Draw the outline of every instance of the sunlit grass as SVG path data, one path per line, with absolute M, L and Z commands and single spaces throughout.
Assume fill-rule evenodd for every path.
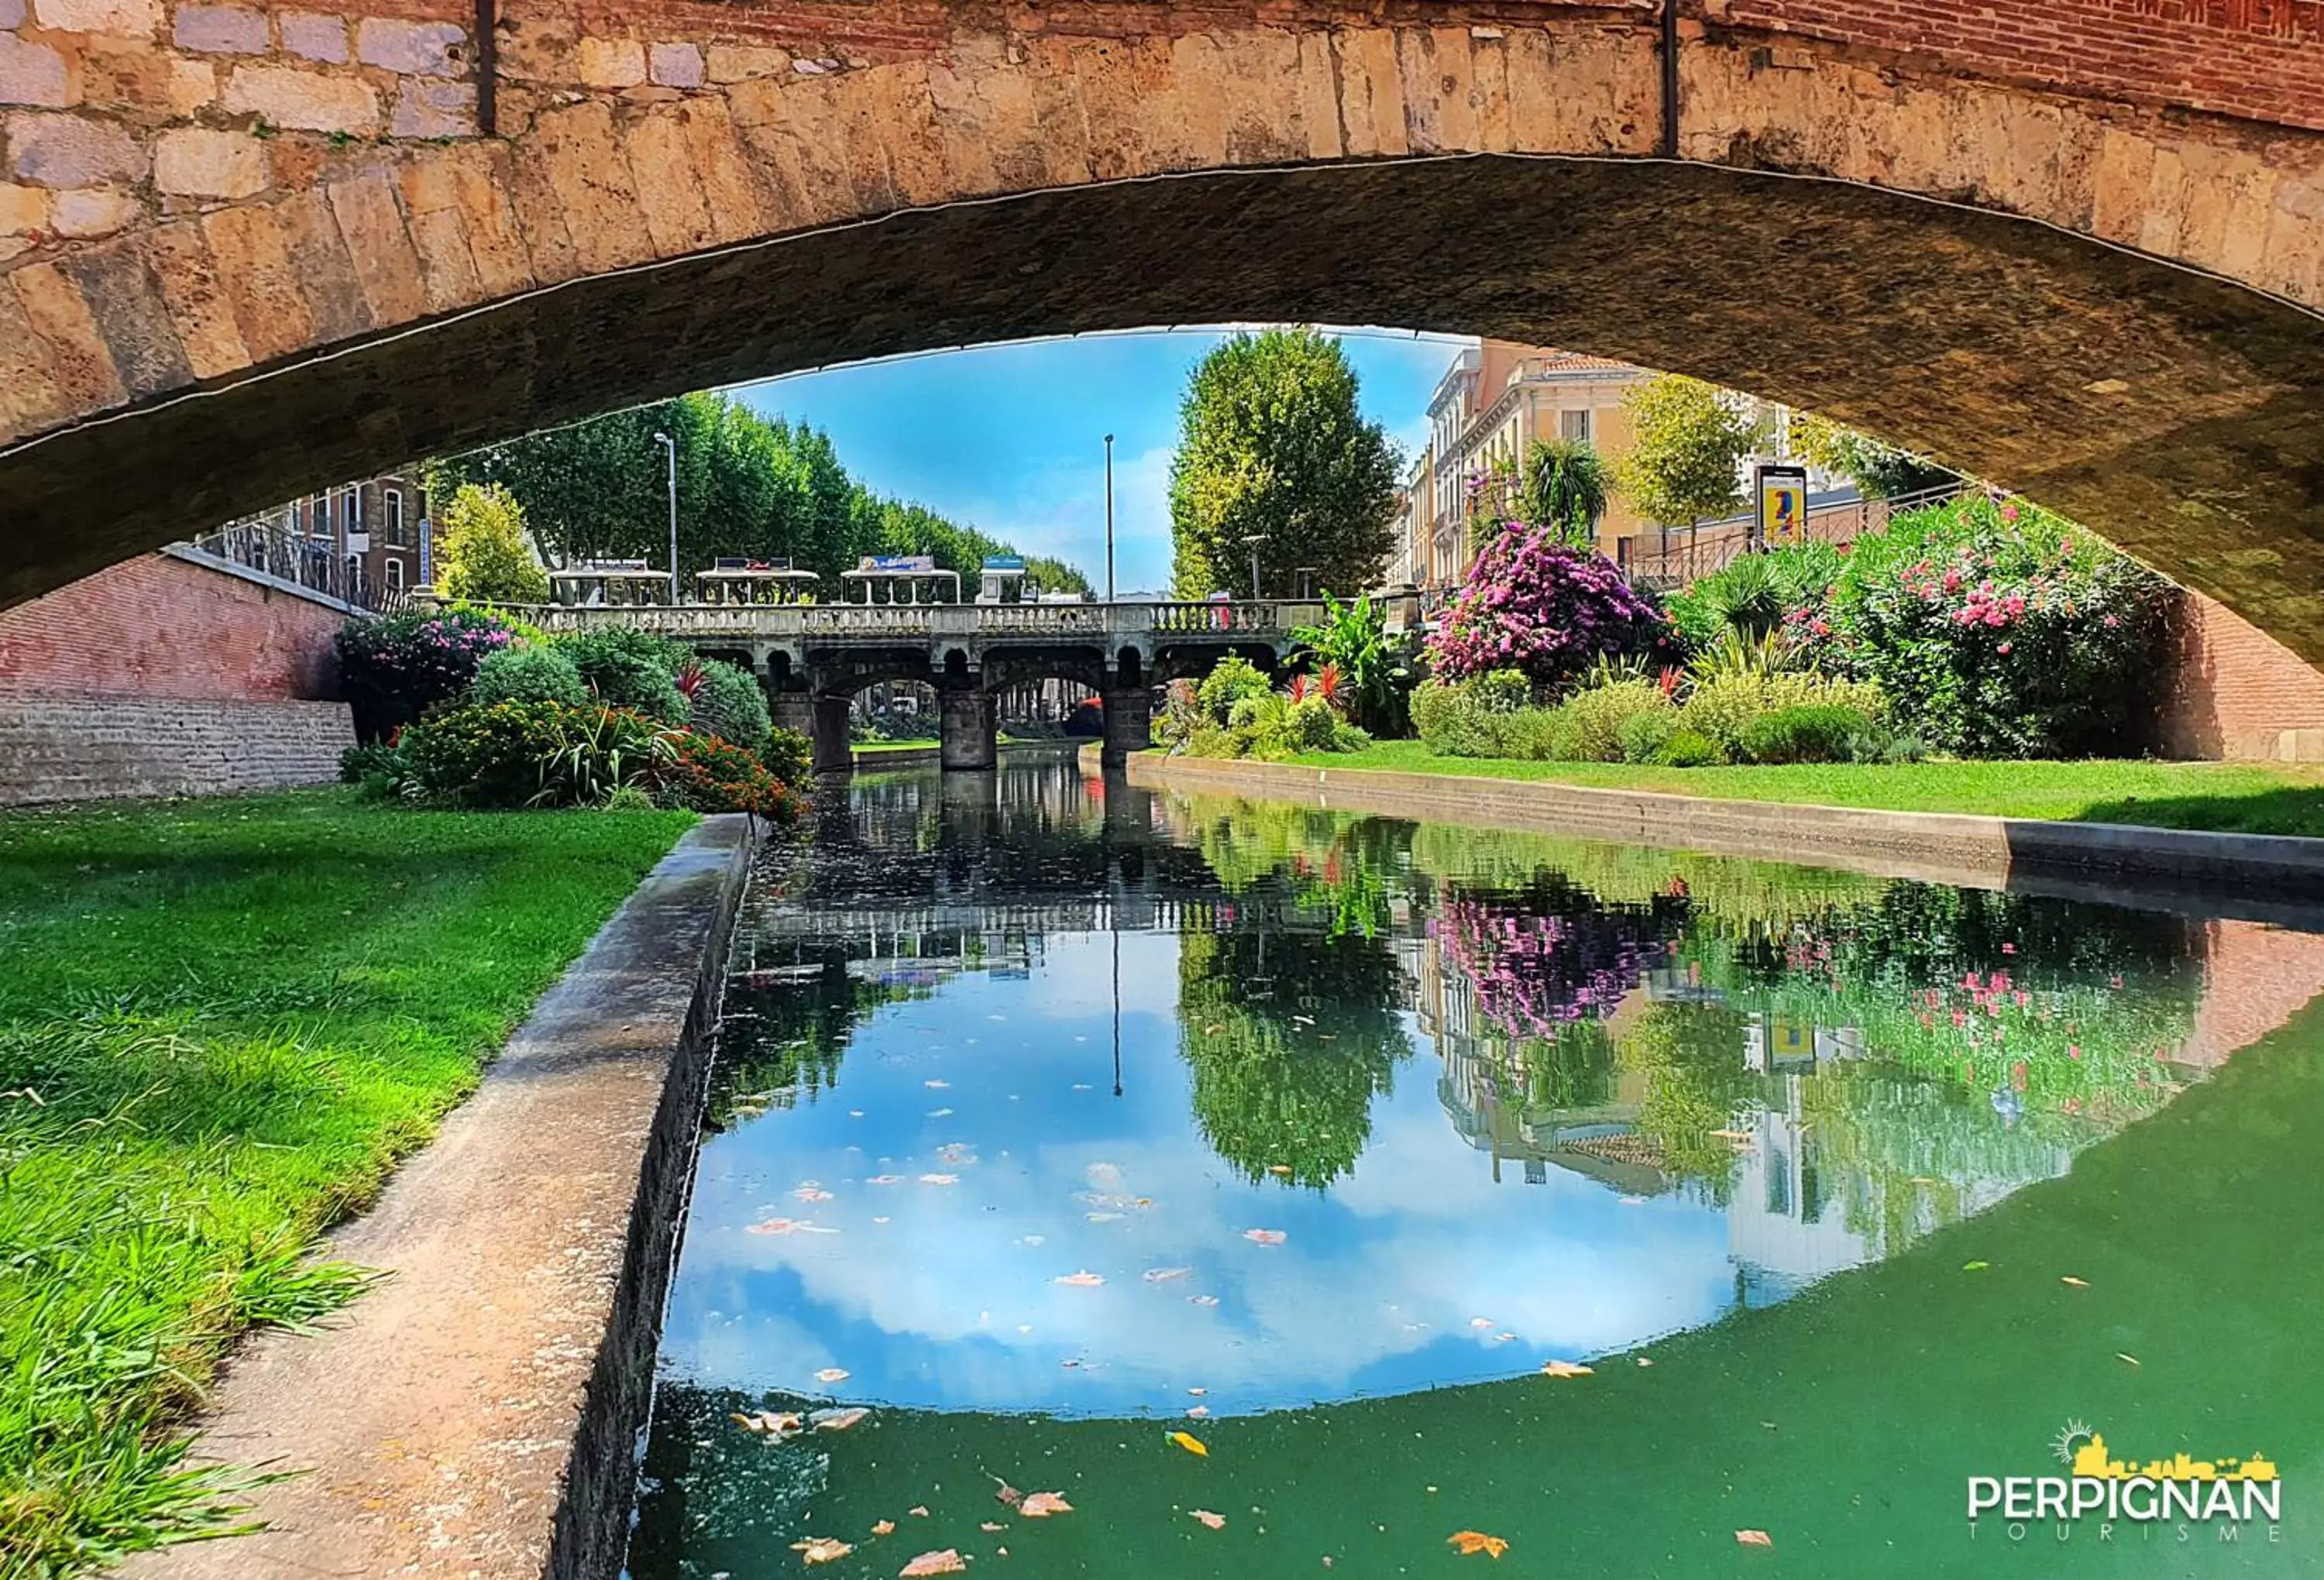
M 1969 813 L 2051 821 L 2082 821 L 2257 833 L 2324 836 L 2324 770 L 2261 764 L 2116 760 L 2047 761 L 1932 761 L 1911 764 L 1784 765 L 1675 768 L 1633 765 L 1472 758 L 1436 756 L 1419 741 L 1390 741 L 1352 754 L 1313 754 L 1294 759 L 1303 766 L 1527 780 L 1738 800 Z
M 184 1427 L 227 1344 L 250 1325 L 313 1323 L 360 1291 L 367 1273 L 309 1255 L 318 1230 L 373 1197 L 396 1160 L 426 1139 L 538 996 L 692 819 L 685 813 L 448 814 L 360 804 L 336 792 L 0 814 L 0 1574 L 74 1574 L 158 1542 L 231 1529 L 244 1476 L 190 1465 Z

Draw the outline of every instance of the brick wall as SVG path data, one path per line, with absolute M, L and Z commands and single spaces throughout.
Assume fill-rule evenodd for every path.
M 2194 758 L 2324 760 L 2324 674 L 2214 600 L 2185 592 L 2177 618 L 2177 661 L 2173 686 L 2161 723 L 2159 745 L 2168 756 Z
M 1953 0 L 1701 0 L 1702 13 L 1711 21 L 1873 48 L 1977 75 L 2080 94 L 2191 108 L 2290 126 L 2324 127 L 2324 0 L 2002 0 L 1969 6 Z
M 167 554 L 142 556 L 0 613 L 0 804 L 123 796 L 216 793 L 330 781 L 338 756 L 354 739 L 349 711 L 337 693 L 332 638 L 346 617 L 336 606 Z
M 338 755 L 355 741 L 349 711 L 345 703 L 72 696 L 0 690 L 0 805 L 130 796 L 212 794 L 328 782 L 336 778 Z
M 331 640 L 346 616 L 336 607 L 165 554 L 139 556 L 25 603 L 0 611 L 0 688 L 61 694 L 246 700 L 319 699 L 337 694 Z

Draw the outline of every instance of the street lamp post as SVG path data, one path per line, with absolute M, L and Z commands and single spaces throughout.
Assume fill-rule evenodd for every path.
M 1108 433 L 1104 437 L 1105 455 L 1107 602 L 1111 604 L 1116 598 L 1114 537 L 1113 448 L 1115 436 Z
M 1249 548 L 1250 556 L 1251 581 L 1251 596 L 1253 602 L 1260 599 L 1259 547 L 1268 540 L 1265 534 L 1253 534 L 1242 537 L 1240 541 Z
M 657 432 L 653 436 L 656 442 L 664 448 L 668 455 L 669 542 L 669 574 L 672 607 L 677 606 L 681 601 L 678 525 L 678 503 L 675 443 L 667 433 Z

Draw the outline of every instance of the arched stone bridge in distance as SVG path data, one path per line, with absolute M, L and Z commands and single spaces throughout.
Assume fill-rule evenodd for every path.
M 988 769 L 997 763 L 997 696 L 1019 681 L 1071 679 L 1100 694 L 1104 717 L 1103 759 L 1114 767 L 1149 740 L 1153 689 L 1171 680 L 1200 675 L 1224 656 L 1237 653 L 1272 671 L 1291 656 L 1296 629 L 1321 620 L 1325 608 L 1316 601 L 1221 601 L 995 604 L 815 604 L 769 606 L 675 605 L 523 608 L 511 611 L 554 635 L 618 626 L 646 630 L 746 667 L 761 680 L 778 723 L 809 736 L 817 773 L 847 772 L 852 766 L 848 713 L 851 699 L 864 687 L 884 682 L 918 682 L 935 687 L 940 701 L 940 758 L 945 769 Z

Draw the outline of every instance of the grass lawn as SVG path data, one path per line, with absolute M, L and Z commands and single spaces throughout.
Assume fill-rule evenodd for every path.
M 1529 780 L 1742 800 L 1985 814 L 2039 820 L 2099 822 L 2257 833 L 2324 835 L 2324 770 L 2269 765 L 2134 760 L 1936 762 L 1899 765 L 1739 766 L 1694 768 L 1440 757 L 1417 741 L 1389 741 L 1351 754 L 1310 754 L 1293 760 L 1304 766 L 1346 769 L 1377 769 Z
M 940 743 L 936 738 L 921 739 L 903 739 L 857 743 L 852 749 L 858 754 L 874 754 L 885 752 L 926 750 L 936 749 Z
M 363 804 L 335 791 L 0 813 L 0 1574 L 68 1574 L 100 1566 L 123 1552 L 231 1522 L 233 1480 L 185 1467 L 183 1422 L 228 1342 L 246 1326 L 312 1319 L 360 1289 L 360 1271 L 303 1262 L 318 1230 L 373 1197 L 395 1160 L 424 1142 L 535 1000 L 689 823 L 687 813 L 444 813 Z

